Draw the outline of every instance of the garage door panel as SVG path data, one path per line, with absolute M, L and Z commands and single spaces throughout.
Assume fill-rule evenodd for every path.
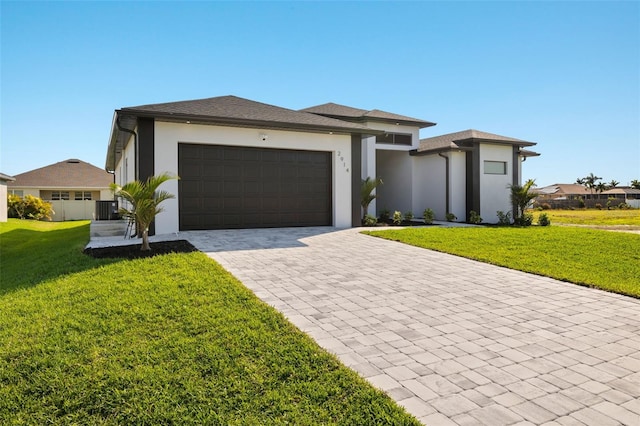
M 216 197 L 217 198 L 206 197 L 208 198 L 202 198 L 202 204 L 203 210 L 208 211 L 213 211 L 211 212 L 220 211 L 223 207 L 223 200 L 220 196 L 220 198 Z
M 190 177 L 179 181 L 179 199 L 180 229 L 211 229 L 332 225 L 332 186 L 331 155 L 327 152 L 304 151 L 210 145 L 179 144 L 179 175 Z

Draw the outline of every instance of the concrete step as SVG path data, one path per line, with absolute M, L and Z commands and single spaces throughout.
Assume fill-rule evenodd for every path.
M 123 220 L 113 220 L 111 221 L 92 221 L 90 225 L 90 237 L 124 236 L 125 232 L 127 228 L 127 221 Z

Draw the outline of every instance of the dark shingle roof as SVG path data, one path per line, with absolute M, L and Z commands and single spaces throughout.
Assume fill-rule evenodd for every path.
M 463 150 L 470 147 L 473 142 L 494 142 L 520 146 L 533 146 L 535 143 L 513 138 L 471 129 L 429 138 L 421 139 L 417 152 L 422 153 L 447 150 L 452 149 L 458 149 Z M 531 151 L 527 151 L 527 156 L 532 156 L 538 153 Z
M 52 188 L 108 188 L 113 181 L 113 176 L 104 170 L 85 162 L 75 159 L 69 159 L 54 164 L 16 175 L 14 182 L 8 182 L 8 186 L 15 187 Z
M 141 116 L 152 116 L 160 119 L 167 118 L 201 120 L 205 122 L 217 122 L 229 124 L 241 124 L 248 125 L 255 124 L 260 126 L 267 125 L 287 128 L 353 132 L 371 131 L 367 127 L 360 125 L 304 112 L 292 110 L 233 96 L 216 97 L 194 100 L 154 104 L 122 108 L 119 112 Z
M 323 132 L 343 134 L 381 134 L 381 131 L 370 129 L 364 125 L 305 112 L 292 110 L 233 96 L 222 96 L 202 99 L 144 105 L 123 108 L 115 112 L 107 153 L 106 168 L 113 170 L 125 145 L 132 134 L 124 129 L 131 130 L 135 128 L 138 117 L 153 118 L 160 121 L 166 121 L 199 124 L 209 124 L 242 127 L 304 131 L 309 132 Z
M 8 182 L 13 181 L 16 179 L 12 176 L 10 176 L 0 172 L 0 181 L 4 182 Z
M 422 128 L 435 125 L 435 123 L 406 116 L 392 113 L 375 109 L 373 110 L 366 110 L 333 103 L 327 103 L 299 110 L 306 112 L 339 119 L 344 119 L 350 121 L 361 121 L 363 122 L 368 120 L 390 122 L 412 125 L 416 125 Z
M 631 194 L 640 195 L 640 189 L 638 189 L 627 187 L 616 187 L 602 192 L 602 194 Z

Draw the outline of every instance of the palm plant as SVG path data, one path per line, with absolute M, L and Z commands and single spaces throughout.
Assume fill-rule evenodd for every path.
M 634 189 L 640 189 L 640 180 L 636 179 L 635 179 L 630 182 L 630 186 Z
M 368 208 L 370 204 L 377 196 L 372 192 L 380 185 L 384 183 L 381 178 L 372 179 L 368 177 L 362 181 L 361 190 L 361 204 L 363 211 L 363 221 L 368 213 Z
M 617 187 L 620 183 L 620 182 L 615 180 L 611 180 L 608 184 L 608 187 L 611 189 Z
M 176 176 L 172 176 L 166 173 L 156 176 L 151 176 L 144 182 L 136 180 L 128 183 L 123 186 L 112 184 L 110 186 L 116 196 L 128 202 L 130 208 L 120 207 L 120 214 L 123 216 L 133 220 L 142 237 L 142 242 L 141 251 L 150 251 L 148 235 L 149 228 L 156 215 L 163 211 L 163 208 L 158 206 L 165 200 L 175 198 L 175 196 L 165 191 L 157 191 L 158 187 L 165 182 L 172 179 L 180 179 Z
M 529 179 L 522 185 L 517 184 L 509 186 L 510 190 L 510 198 L 514 208 L 514 223 L 521 223 L 525 213 L 525 211 L 530 202 L 538 195 L 530 189 L 535 186 L 535 180 Z
M 591 194 L 593 195 L 593 190 L 597 188 L 598 181 L 603 178 L 597 176 L 592 173 L 589 174 L 589 175 L 583 178 L 578 178 L 576 181 L 577 184 L 583 185 L 588 189 L 589 189 Z

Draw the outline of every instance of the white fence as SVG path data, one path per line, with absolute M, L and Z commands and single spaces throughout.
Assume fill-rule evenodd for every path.
M 84 220 L 91 220 L 94 218 L 95 206 L 95 200 L 54 200 L 50 202 L 55 213 L 52 218 L 53 221 Z

